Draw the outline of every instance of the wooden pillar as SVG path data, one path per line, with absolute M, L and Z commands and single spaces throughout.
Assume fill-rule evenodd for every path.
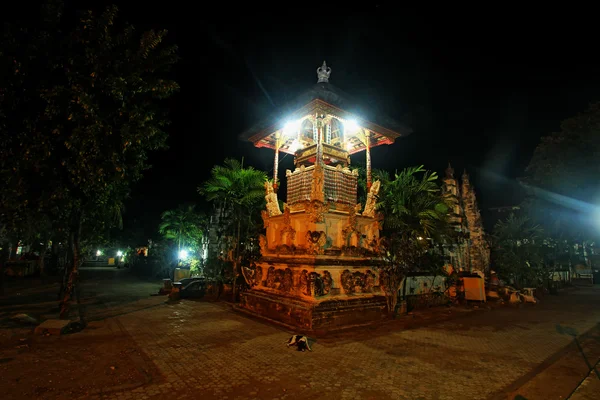
M 371 165 L 370 144 L 370 131 L 369 131 L 365 129 L 365 136 L 366 158 L 366 164 L 367 186 L 367 193 L 369 192 L 372 185 L 372 176 Z
M 324 125 L 323 121 L 324 117 L 323 115 L 318 115 L 317 113 L 316 117 L 317 133 L 317 147 L 315 164 L 323 165 L 323 149 L 324 133 L 323 131 Z
M 279 149 L 281 146 L 281 133 L 278 132 L 276 133 L 275 148 L 274 164 L 273 171 L 273 190 L 277 192 L 278 184 L 277 185 L 278 170 Z

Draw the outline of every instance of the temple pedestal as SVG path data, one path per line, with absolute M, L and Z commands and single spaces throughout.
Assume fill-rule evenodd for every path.
M 300 329 L 302 333 L 331 331 L 368 324 L 386 319 L 386 302 L 384 296 L 377 296 L 324 300 L 316 303 L 292 297 L 254 290 L 241 294 L 241 306 L 245 311 L 257 316 L 281 323 L 291 328 Z
M 317 165 L 309 167 L 300 167 L 295 172 L 288 171 L 288 202 L 282 214 L 270 183 L 266 184 L 267 209 L 262 212 L 265 234 L 260 236 L 261 261 L 251 268 L 242 268 L 243 276 L 252 289 L 241 294 L 241 308 L 245 311 L 307 332 L 328 331 L 380 321 L 386 317 L 386 301 L 378 282 L 377 265 L 381 262 L 377 256 L 379 241 L 379 220 L 375 215 L 375 205 L 379 182 L 369 191 L 367 202 L 361 213 L 361 206 L 354 203 L 356 197 L 357 173 L 346 168 Z
M 252 270 L 244 270 L 245 279 L 252 284 L 252 289 L 241 294 L 240 307 L 246 312 L 281 323 L 291 328 L 301 329 L 303 333 L 337 330 L 384 320 L 386 316 L 386 301 L 382 290 L 377 284 L 377 275 L 372 259 L 360 257 L 318 255 L 308 256 L 278 255 L 280 256 L 264 257 L 262 262 Z

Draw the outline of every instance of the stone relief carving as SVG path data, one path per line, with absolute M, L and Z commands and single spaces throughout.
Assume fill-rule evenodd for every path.
M 282 269 L 275 269 L 272 265 L 268 270 L 266 279 L 264 283 L 264 286 L 271 289 L 279 290 L 285 292 L 291 292 L 293 288 L 293 273 L 290 268 Z
M 372 293 L 375 285 L 376 275 L 370 270 L 365 271 L 364 273 L 357 271 L 353 273 L 348 270 L 343 270 L 341 277 L 341 284 L 346 294 L 363 293 Z
M 252 287 L 261 284 L 262 278 L 262 269 L 259 265 L 253 268 L 245 267 L 245 265 L 242 269 L 242 274 L 247 284 Z
M 343 239 L 344 237 L 344 242 L 346 246 L 355 246 L 360 247 L 361 237 L 360 233 L 357 228 L 357 217 L 355 209 L 350 209 L 348 217 L 348 222 L 342 231 Z
M 267 211 L 269 216 L 281 215 L 281 211 L 279 207 L 277 196 L 273 189 L 272 185 L 269 181 L 265 181 L 264 187 L 265 185 L 266 194 L 265 198 Z
M 371 187 L 367 196 L 367 200 L 366 201 L 364 210 L 362 216 L 375 217 L 376 205 L 377 199 L 381 184 L 379 180 L 376 180 Z
M 289 207 L 286 207 L 283 216 L 284 216 L 283 221 L 283 228 L 280 233 L 281 244 L 292 246 L 295 240 L 296 231 L 294 229 L 291 225 L 291 216 Z
M 306 203 L 305 209 L 309 217 L 310 222 L 317 223 L 323 222 L 324 218 L 324 213 L 328 210 L 328 206 L 322 202 L 314 200 Z
M 307 250 L 309 254 L 324 254 L 324 247 L 327 241 L 327 234 L 323 231 L 308 231 L 306 235 L 306 239 L 308 247 Z
M 314 271 L 309 273 L 306 269 L 301 272 L 299 282 L 300 286 L 300 290 L 305 296 L 318 297 L 326 295 L 330 292 L 333 285 L 333 280 L 329 271 L 323 271 L 322 275 Z
M 375 252 L 372 250 L 364 247 L 350 246 L 345 246 L 341 248 L 341 255 L 345 256 L 356 257 L 371 257 L 375 255 Z

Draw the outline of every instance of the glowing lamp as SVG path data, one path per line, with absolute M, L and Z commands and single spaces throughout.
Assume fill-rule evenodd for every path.
M 102 251 L 101 250 L 97 250 L 96 255 L 97 256 L 101 256 L 102 255 Z
M 299 121 L 288 121 L 285 125 L 283 130 L 283 134 L 286 136 L 290 136 L 296 134 L 299 128 Z
M 357 133 L 360 128 L 356 120 L 352 119 L 344 122 L 344 125 L 346 133 L 347 134 L 351 135 Z
M 119 250 L 118 252 L 117 250 L 117 257 L 121 257 L 123 254 L 123 252 Z
M 179 253 L 179 259 L 183 260 L 187 259 L 188 255 L 188 251 L 186 250 L 180 250 Z

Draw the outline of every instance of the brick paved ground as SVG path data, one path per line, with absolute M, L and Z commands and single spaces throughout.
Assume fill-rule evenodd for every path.
M 222 304 L 186 301 L 131 313 L 117 318 L 122 326 L 155 364 L 162 375 L 151 383 L 134 389 L 86 398 L 143 399 L 161 398 L 167 395 L 183 399 L 481 399 L 504 392 L 518 379 L 535 371 L 544 360 L 571 343 L 572 337 L 559 333 L 567 328 L 581 334 L 600 322 L 600 289 L 587 288 L 554 297 L 546 297 L 541 304 L 519 309 L 507 308 L 476 312 L 461 318 L 414 329 L 396 330 L 394 324 L 376 329 L 362 330 L 318 339 L 311 353 L 301 353 L 286 348 L 283 342 L 290 336 L 288 332 L 233 312 Z

